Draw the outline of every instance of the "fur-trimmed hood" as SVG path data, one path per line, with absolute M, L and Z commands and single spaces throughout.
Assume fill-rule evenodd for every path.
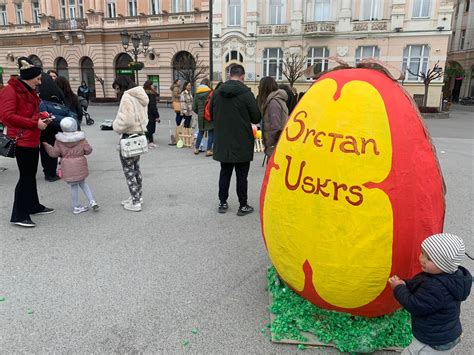
M 85 133 L 82 131 L 77 131 L 75 132 L 60 132 L 55 135 L 56 140 L 57 140 L 64 143 L 76 143 L 80 141 L 85 139 Z
M 139 86 L 138 86 L 125 91 L 125 94 L 128 94 L 133 97 L 137 99 L 140 104 L 145 107 L 148 105 L 149 100 L 147 95 L 143 87 Z

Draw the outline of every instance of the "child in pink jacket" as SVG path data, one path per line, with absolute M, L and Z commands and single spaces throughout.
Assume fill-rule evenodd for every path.
M 89 201 L 89 205 L 92 210 L 96 211 L 100 206 L 95 202 L 91 191 L 85 180 L 89 174 L 86 156 L 92 153 L 92 148 L 85 138 L 85 133 L 81 131 L 77 131 L 77 121 L 70 117 L 66 117 L 61 120 L 60 125 L 63 132 L 56 134 L 56 141 L 53 147 L 47 143 L 43 143 L 49 156 L 54 157 L 62 157 L 61 161 L 62 179 L 70 185 L 71 191 L 71 195 L 73 206 L 73 213 L 78 214 L 87 211 L 89 207 L 80 204 L 78 193 L 80 187 Z

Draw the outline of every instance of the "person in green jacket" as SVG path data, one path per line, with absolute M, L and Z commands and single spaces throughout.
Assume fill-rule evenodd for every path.
M 193 111 L 198 114 L 198 128 L 199 130 L 195 144 L 194 154 L 199 154 L 199 148 L 203 137 L 206 130 L 208 134 L 206 156 L 212 156 L 213 154 L 212 150 L 214 130 L 214 124 L 212 121 L 208 121 L 203 118 L 205 105 L 208 98 L 211 92 L 210 83 L 209 79 L 205 78 L 201 82 L 197 89 L 193 104 Z
M 225 213 L 228 208 L 228 194 L 232 173 L 235 168 L 237 181 L 237 193 L 240 206 L 236 215 L 243 216 L 253 212 L 254 208 L 248 205 L 247 200 L 248 183 L 247 178 L 254 151 L 254 138 L 251 124 L 260 122 L 261 116 L 255 99 L 251 91 L 244 83 L 245 71 L 242 65 L 233 65 L 230 69 L 230 78 L 213 93 L 210 110 L 211 119 L 214 123 L 214 142 L 213 159 L 220 162 L 221 166 L 219 181 L 219 202 L 218 213 Z

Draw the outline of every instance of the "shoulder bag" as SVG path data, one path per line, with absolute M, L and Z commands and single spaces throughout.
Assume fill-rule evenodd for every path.
M 138 134 L 132 134 L 124 138 L 122 137 L 120 141 L 120 150 L 122 157 L 127 158 L 138 156 L 148 152 L 148 143 L 146 137 L 142 129 L 142 132 Z M 135 119 L 138 123 L 140 127 L 142 127 L 139 119 L 135 114 Z M 136 112 L 140 112 L 137 109 Z
M 0 132 L 0 155 L 6 157 L 11 158 L 15 158 L 16 145 L 16 141 L 20 138 L 24 131 L 24 129 L 22 129 L 17 135 L 14 139 L 10 138 L 4 134 L 5 133 Z

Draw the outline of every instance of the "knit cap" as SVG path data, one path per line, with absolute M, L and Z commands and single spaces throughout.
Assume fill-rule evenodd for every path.
M 25 57 L 22 57 L 18 58 L 18 65 L 20 72 L 20 78 L 24 80 L 29 80 L 37 77 L 41 75 L 42 73 L 42 68 L 38 66 L 35 66 L 34 64 L 29 58 Z
M 446 233 L 442 233 L 433 235 L 424 240 L 421 245 L 423 250 L 424 250 L 434 264 L 446 273 L 450 274 L 456 272 L 465 255 L 465 246 L 463 240 L 459 237 L 455 235 Z
M 64 117 L 60 122 L 60 126 L 62 131 L 65 132 L 76 132 L 77 130 L 77 123 L 75 119 L 70 117 Z

